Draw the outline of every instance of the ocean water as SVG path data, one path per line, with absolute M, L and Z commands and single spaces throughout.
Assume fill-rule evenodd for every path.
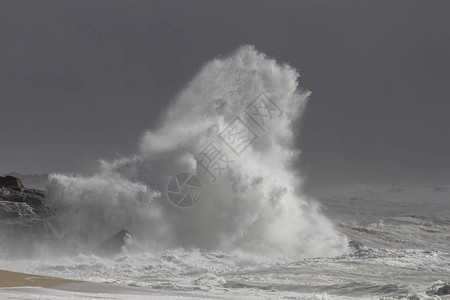
M 228 252 L 178 248 L 155 252 L 145 251 L 137 241 L 130 240 L 119 255 L 109 258 L 102 258 L 92 254 L 63 255 L 47 257 L 43 254 L 40 259 L 0 260 L 0 268 L 47 275 L 106 283 L 127 287 L 140 287 L 168 296 L 167 292 L 173 292 L 180 297 L 292 299 L 450 299 L 448 295 L 437 295 L 439 289 L 448 284 L 450 273 L 450 217 L 449 192 L 440 189 L 408 187 L 399 189 L 353 191 L 322 198 L 324 210 L 337 225 L 337 230 L 348 236 L 354 243 L 342 255 L 294 259 L 285 257 L 236 251 Z
M 48 242 L 32 242 L 33 253 L 24 257 L 12 256 L 4 251 L 0 254 L 0 268 L 17 271 L 106 283 L 123 288 L 121 295 L 77 294 L 57 290 L 29 289 L 9 289 L 0 291 L 4 297 L 46 298 L 127 298 L 128 288 L 149 291 L 153 296 L 195 298 L 337 299 L 449 299 L 443 292 L 450 279 L 450 187 L 403 187 L 375 188 L 369 187 L 324 193 L 315 199 L 302 192 L 302 176 L 297 167 L 300 153 L 295 138 L 301 130 L 301 118 L 311 93 L 298 87 L 299 73 L 287 64 L 280 63 L 249 46 L 244 46 L 228 56 L 217 58 L 205 64 L 191 82 L 186 85 L 173 100 L 155 128 L 146 132 L 139 142 L 139 153 L 112 161 L 102 161 L 98 172 L 89 178 L 77 175 L 52 174 L 47 185 L 48 202 L 52 213 L 49 223 L 53 234 L 60 237 L 72 232 L 85 232 L 88 237 L 86 250 L 70 251 Z M 117 255 L 107 258 L 98 256 L 88 251 L 121 229 L 128 229 L 134 235 Z M 199 179 L 188 182 L 187 178 Z

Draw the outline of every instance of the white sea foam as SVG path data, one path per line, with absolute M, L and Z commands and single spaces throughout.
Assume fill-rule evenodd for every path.
M 95 240 L 101 239 L 123 228 L 130 230 L 143 242 L 158 247 L 190 247 L 228 251 L 240 249 L 244 251 L 299 257 L 335 255 L 344 252 L 347 241 L 320 212 L 318 206 L 304 197 L 301 192 L 301 180 L 294 163 L 300 151 L 294 147 L 294 138 L 299 125 L 298 121 L 305 107 L 309 93 L 299 89 L 297 85 L 298 72 L 287 64 L 280 64 L 249 46 L 243 46 L 228 57 L 215 59 L 204 65 L 194 79 L 185 86 L 171 104 L 158 126 L 144 134 L 140 142 L 140 154 L 110 162 L 102 161 L 101 170 L 95 175 L 89 178 L 56 174 L 51 175 L 48 187 L 51 203 L 60 213 L 56 216 L 64 232 L 75 231 L 86 231 Z M 201 200 L 196 206 L 186 209 L 180 209 L 170 205 L 163 195 L 168 181 L 173 175 L 182 172 L 189 172 L 197 175 L 201 180 L 203 189 Z M 213 142 L 230 156 L 233 161 L 228 171 L 224 172 L 213 181 L 204 171 L 195 158 L 209 142 Z M 239 155 L 234 154 L 219 135 L 235 118 L 239 117 L 248 127 L 252 126 L 257 139 Z M 264 128 L 258 127 L 244 110 L 262 92 L 278 106 L 271 119 L 266 117 Z
M 141 298 L 189 298 L 251 299 L 270 298 L 305 299 L 447 299 L 449 267 L 449 189 L 445 186 L 430 188 L 392 188 L 384 190 L 353 191 L 325 196 L 321 200 L 331 218 L 339 221 L 338 230 L 353 240 L 352 249 L 341 255 L 346 246 L 346 240 L 320 212 L 316 203 L 306 198 L 301 191 L 301 181 L 294 163 L 300 152 L 293 146 L 308 93 L 297 89 L 298 73 L 287 65 L 282 65 L 246 45 L 228 57 L 216 59 L 204 65 L 197 75 L 175 98 L 157 127 L 145 133 L 140 142 L 140 151 L 135 155 L 111 161 L 102 161 L 99 171 L 92 177 L 52 174 L 48 184 L 49 205 L 56 210 L 54 228 L 62 235 L 68 232 L 81 231 L 88 233 L 92 247 L 121 229 L 127 229 L 135 235 L 116 256 L 105 258 L 86 252 L 54 255 L 55 244 L 29 249 L 27 244 L 12 249 L 16 252 L 25 249 L 34 254 L 12 260 L 10 254 L 2 249 L 9 241 L 3 239 L 0 244 L 0 268 L 24 272 L 114 284 L 119 294 L 103 294 L 104 297 L 121 299 L 138 298 L 129 287 L 143 288 L 151 293 Z M 231 151 L 218 135 L 237 117 L 248 124 L 254 124 L 244 110 L 262 91 L 280 108 L 264 128 L 252 127 L 259 137 L 238 156 Z M 196 174 L 201 180 L 203 190 L 201 200 L 193 207 L 181 209 L 171 205 L 165 197 L 165 188 L 171 176 L 181 172 Z M 194 158 L 211 141 L 234 160 L 229 170 L 212 181 Z M 70 298 L 79 299 L 98 298 L 99 293 L 93 294 L 35 288 L 0 289 L 0 297 L 39 299 L 44 295 L 50 299 Z M 23 215 L 33 222 L 34 216 L 27 209 Z

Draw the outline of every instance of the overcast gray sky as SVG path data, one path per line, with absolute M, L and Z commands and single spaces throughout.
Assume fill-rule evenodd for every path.
M 243 44 L 253 44 L 259 50 L 298 69 L 301 74 L 300 85 L 313 92 L 305 114 L 298 142 L 302 150 L 302 169 L 307 178 L 306 189 L 362 183 L 402 184 L 407 183 L 445 184 L 450 182 L 450 1 L 204 1 L 1 1 L 0 5 L 0 174 L 15 171 L 25 173 L 66 172 L 91 173 L 96 167 L 96 159 L 130 154 L 137 150 L 137 142 L 143 131 L 155 125 L 158 117 L 183 85 L 194 76 L 203 63 L 221 54 L 225 55 Z

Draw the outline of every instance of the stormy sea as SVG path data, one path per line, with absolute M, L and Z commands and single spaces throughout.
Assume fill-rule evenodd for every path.
M 301 131 L 302 115 L 307 113 L 310 92 L 299 87 L 297 70 L 258 51 L 252 46 L 243 46 L 228 56 L 217 58 L 204 64 L 195 77 L 181 89 L 155 127 L 145 133 L 138 142 L 139 151 L 134 155 L 113 160 L 101 160 L 99 169 L 92 177 L 73 174 L 49 174 L 42 189 L 33 189 L 31 183 L 16 181 L 14 176 L 4 177 L 0 192 L 0 269 L 25 273 L 86 281 L 80 286 L 75 284 L 52 288 L 34 287 L 12 287 L 0 289 L 0 299 L 184 299 L 450 299 L 450 186 L 354 186 L 339 190 L 326 190 L 313 197 L 303 191 L 302 185 L 307 173 L 298 168 L 302 150 L 295 146 Z

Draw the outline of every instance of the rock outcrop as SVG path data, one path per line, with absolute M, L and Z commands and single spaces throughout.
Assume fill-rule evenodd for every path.
M 51 235 L 50 212 L 46 204 L 44 192 L 36 189 L 27 189 L 22 183 L 20 179 L 12 176 L 0 177 L 0 238 L 7 242 L 2 243 L 3 248 L 9 248 L 11 252 L 16 252 L 17 248 L 22 246 L 26 248 L 29 243 L 33 241 L 41 240 Z
M 10 176 L 18 178 L 22 181 L 23 185 L 29 188 L 31 188 L 41 190 L 45 189 L 46 184 L 48 180 L 48 174 L 21 174 L 16 172 L 12 172 L 8 174 L 5 175 L 10 175 Z
M 32 253 L 32 245 L 38 245 L 43 241 L 47 241 L 51 247 L 62 251 L 69 254 L 75 255 L 81 252 L 93 252 L 101 256 L 111 256 L 119 253 L 126 242 L 133 236 L 126 230 L 122 230 L 100 244 L 89 246 L 89 237 L 87 233 L 83 232 L 70 232 L 61 237 L 60 230 L 52 212 L 47 205 L 44 191 L 26 188 L 22 183 L 20 179 L 13 176 L 0 177 L 0 241 L 5 241 L 1 245 L 1 251 L 6 249 L 9 252 L 15 254 L 22 251 L 22 254 L 28 255 Z M 24 253 L 21 249 L 25 249 L 29 252 Z
M 102 243 L 100 245 L 97 249 L 96 253 L 103 256 L 110 256 L 118 253 L 122 250 L 121 249 L 132 236 L 131 233 L 126 230 L 121 230 L 121 231 L 117 233 L 113 236 Z
M 0 201 L 3 201 L 19 203 L 23 203 L 27 204 L 35 209 L 40 210 L 45 209 L 45 195 L 43 191 L 35 189 L 28 189 L 24 187 L 20 179 L 12 176 L 0 177 Z
M 7 176 L 4 177 L 0 176 L 0 186 L 2 187 L 6 187 L 10 189 L 15 190 L 20 192 L 24 190 L 25 189 L 20 179 L 12 176 L 7 175 Z

